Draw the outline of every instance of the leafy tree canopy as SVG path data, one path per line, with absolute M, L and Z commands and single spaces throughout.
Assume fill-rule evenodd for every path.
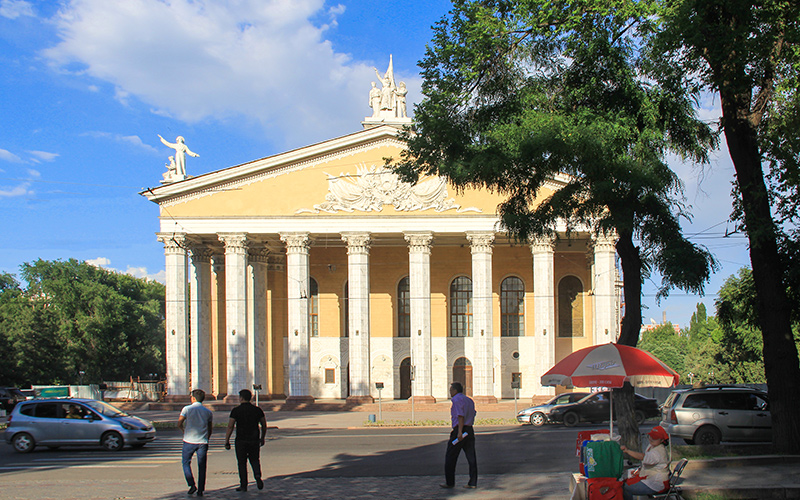
M 113 272 L 71 259 L 67 261 L 48 261 L 40 260 L 22 265 L 20 274 L 27 287 L 6 286 L 0 290 L 0 341 L 8 347 L 1 352 L 0 366 L 9 368 L 2 374 L 5 383 L 19 385 L 58 383 L 77 383 L 82 377 L 84 381 L 124 380 L 131 376 L 147 376 L 151 373 L 164 373 L 164 285 Z M 8 275 L 0 276 L 1 283 L 9 282 Z

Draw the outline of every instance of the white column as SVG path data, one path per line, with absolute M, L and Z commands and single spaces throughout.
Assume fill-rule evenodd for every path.
M 534 326 L 534 343 L 535 367 L 534 386 L 535 394 L 541 395 L 548 394 L 554 394 L 554 389 L 550 387 L 541 387 L 540 382 L 540 376 L 555 364 L 555 302 L 554 279 L 554 239 L 549 237 L 532 239 L 530 246 L 533 258 Z
M 411 362 L 415 370 L 415 378 L 413 382 L 412 396 L 416 401 L 435 403 L 432 388 L 432 354 L 431 340 L 432 336 L 431 321 L 430 264 L 431 245 L 434 235 L 430 232 L 407 232 L 404 236 L 409 245 L 410 339 L 412 358 Z
M 493 351 L 493 313 L 492 280 L 492 245 L 495 237 L 493 232 L 467 232 L 466 235 L 471 244 L 472 264 L 473 296 L 473 335 L 475 350 L 475 357 L 473 381 L 473 392 L 475 400 L 481 402 L 497 402 L 494 394 Z
M 287 276 L 288 322 L 288 356 L 289 360 L 288 377 L 288 401 L 314 401 L 310 393 L 310 372 L 308 319 L 309 315 L 308 305 L 310 268 L 309 255 L 310 238 L 308 233 L 286 233 L 280 235 L 280 239 L 286 244 L 287 260 L 286 266 Z
M 592 235 L 594 264 L 593 269 L 594 328 L 594 345 L 616 342 L 618 332 L 617 321 L 615 287 L 616 276 L 615 253 L 615 246 L 616 236 L 612 234 Z
M 247 287 L 246 274 L 248 241 L 246 233 L 220 233 L 217 238 L 225 244 L 226 318 L 226 328 L 227 380 L 227 394 L 226 401 L 233 400 L 238 401 L 238 392 L 242 389 L 250 389 L 248 374 L 248 339 L 249 335 L 247 320 Z
M 248 331 L 252 333 L 248 338 L 248 360 L 250 383 L 261 385 L 263 391 L 269 391 L 267 376 L 267 351 L 266 347 L 267 327 L 267 314 L 266 307 L 267 283 L 268 249 L 260 248 L 249 253 L 248 258 L 247 275 Z
M 158 240 L 163 243 L 165 248 L 166 290 L 165 324 L 166 328 L 166 389 L 169 399 L 176 401 L 189 400 L 189 377 L 190 361 L 188 357 L 188 328 L 187 261 L 186 238 L 184 233 L 157 233 Z
M 342 240 L 347 243 L 348 263 L 348 277 L 349 339 L 350 395 L 347 400 L 362 402 L 372 402 L 370 383 L 370 310 L 369 306 L 370 294 L 370 276 L 369 263 L 370 233 L 341 233 Z
M 212 354 L 210 315 L 211 299 L 210 294 L 211 266 L 210 262 L 211 252 L 208 248 L 198 245 L 194 245 L 190 248 L 191 254 L 190 281 L 190 294 L 191 376 L 193 389 L 201 389 L 208 393 L 212 393 L 211 376 L 211 352 Z

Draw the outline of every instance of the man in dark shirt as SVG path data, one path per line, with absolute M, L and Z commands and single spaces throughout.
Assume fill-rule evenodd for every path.
M 248 478 L 247 469 L 247 464 L 249 460 L 259 490 L 263 489 L 264 484 L 261 478 L 261 471 L 259 455 L 260 447 L 264 445 L 267 429 L 266 419 L 263 410 L 251 403 L 252 393 L 248 389 L 239 390 L 240 404 L 231 411 L 225 439 L 225 448 L 230 449 L 230 438 L 236 426 L 235 451 L 237 457 L 240 486 L 236 491 L 247 491 Z

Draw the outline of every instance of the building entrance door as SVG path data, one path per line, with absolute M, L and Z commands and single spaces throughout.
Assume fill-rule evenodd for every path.
M 400 384 L 400 392 L 399 399 L 408 399 L 412 396 L 411 381 L 411 360 L 409 356 L 401 361 L 399 370 Z
M 464 388 L 464 394 L 472 398 L 472 366 L 470 361 L 466 357 L 461 357 L 456 360 L 453 367 L 453 382 L 460 382 Z

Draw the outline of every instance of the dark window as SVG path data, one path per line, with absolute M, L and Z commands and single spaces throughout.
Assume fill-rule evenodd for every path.
M 335 369 L 331 368 L 326 368 L 325 371 L 325 383 L 328 384 L 334 384 L 335 382 Z
M 524 299 L 525 293 L 523 281 L 516 277 L 507 277 L 501 284 L 501 292 L 500 296 L 501 306 L 501 336 L 506 337 L 513 337 L 524 336 Z
M 470 278 L 462 276 L 452 281 L 450 288 L 450 337 L 472 337 L 472 282 Z
M 33 416 L 35 408 L 38 405 L 32 404 L 28 405 L 26 405 L 21 408 L 20 411 L 21 414 L 29 416 Z
M 410 284 L 409 277 L 405 277 L 398 283 L 397 294 L 397 337 L 410 337 L 410 331 L 411 327 L 410 322 Z
M 721 409 L 720 402 L 717 394 L 694 394 L 686 397 L 683 406 L 685 408 L 704 408 Z
M 558 333 L 559 337 L 580 337 L 584 336 L 583 314 L 583 288 L 582 284 L 578 278 L 573 276 L 566 276 L 559 282 L 558 289 L 558 296 L 559 302 L 558 309 L 559 331 Z
M 318 285 L 315 279 L 309 277 L 309 302 L 308 306 L 309 316 L 309 332 L 312 337 L 319 337 L 319 294 Z
M 36 405 L 35 416 L 39 418 L 58 418 L 58 403 L 40 403 Z

